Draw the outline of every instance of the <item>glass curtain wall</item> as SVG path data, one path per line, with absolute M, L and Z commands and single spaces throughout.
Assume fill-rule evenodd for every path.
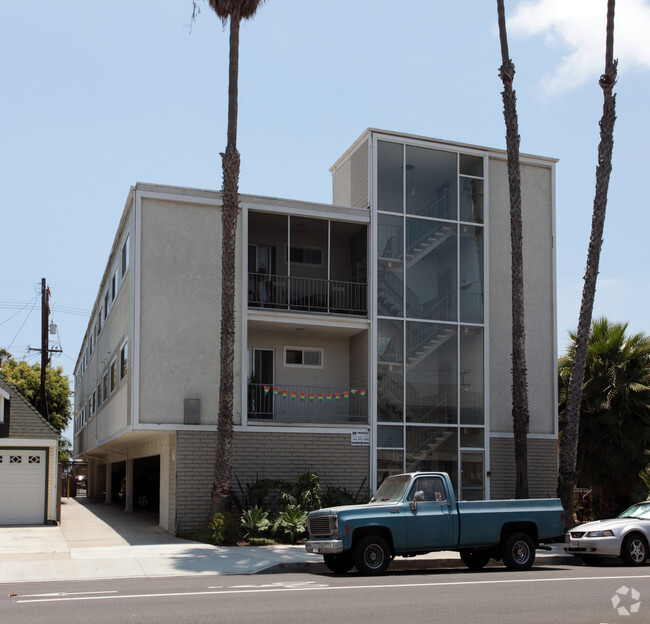
M 483 157 L 415 145 L 378 140 L 376 153 L 377 293 L 377 480 L 379 485 L 387 476 L 405 471 L 436 470 L 449 472 L 461 500 L 484 498 L 485 407 L 484 402 L 484 236 Z

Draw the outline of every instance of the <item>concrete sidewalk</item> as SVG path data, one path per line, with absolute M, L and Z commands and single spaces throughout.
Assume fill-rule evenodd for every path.
M 123 512 L 119 507 L 83 498 L 62 500 L 62 523 L 58 526 L 0 527 L 0 583 L 61 580 L 203 575 L 226 575 L 281 571 L 326 572 L 321 556 L 307 553 L 303 546 L 278 545 L 257 547 L 218 547 L 177 538 L 157 526 L 154 517 Z M 451 568 L 463 565 L 457 553 L 445 552 L 407 559 L 395 558 L 390 570 L 411 569 Z M 538 550 L 536 566 L 575 562 L 573 557 L 566 555 L 558 545 L 550 554 Z

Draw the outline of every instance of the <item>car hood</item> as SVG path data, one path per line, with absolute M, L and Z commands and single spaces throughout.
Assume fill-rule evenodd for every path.
M 613 519 L 608 519 L 595 521 L 579 525 L 570 530 L 570 533 L 575 531 L 584 532 L 594 531 L 613 530 L 621 528 L 633 523 L 643 522 L 634 518 L 615 518 Z

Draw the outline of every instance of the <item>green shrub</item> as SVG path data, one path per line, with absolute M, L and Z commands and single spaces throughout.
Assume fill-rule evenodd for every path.
M 251 537 L 247 539 L 250 546 L 258 546 L 273 545 L 276 543 L 274 539 L 263 537 Z
M 241 526 L 247 531 L 246 538 L 250 535 L 254 537 L 259 537 L 271 527 L 271 523 L 268 517 L 269 513 L 256 506 L 244 511 L 241 517 Z
M 211 542 L 216 545 L 232 545 L 236 544 L 240 536 L 240 532 L 235 519 L 230 513 L 216 513 L 208 525 Z
M 273 526 L 273 532 L 289 540 L 290 543 L 296 543 L 297 539 L 306 533 L 308 512 L 301 509 L 296 505 L 289 505 L 280 513 Z

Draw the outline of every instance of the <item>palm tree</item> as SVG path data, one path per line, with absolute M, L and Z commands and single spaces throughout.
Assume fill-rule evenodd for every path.
M 650 433 L 650 338 L 641 333 L 626 337 L 627 324 L 610 324 L 605 317 L 593 321 L 588 342 L 584 383 L 582 390 L 577 466 L 581 480 L 591 487 L 595 495 L 597 517 L 613 517 L 629 504 L 631 491 L 642 482 L 637 474 L 645 467 L 647 460 L 646 450 Z M 566 428 L 567 397 L 577 350 L 577 336 L 573 332 L 567 353 L 559 360 L 559 407 L 562 436 Z
M 516 95 L 512 87 L 515 71 L 515 67 L 509 56 L 505 17 L 504 0 L 497 0 L 497 5 L 502 61 L 499 73 L 504 85 L 503 97 L 506 133 L 510 204 L 511 244 L 512 300 L 512 409 L 515 455 L 515 469 L 516 473 L 515 494 L 516 498 L 528 498 L 527 444 L 527 436 L 529 425 L 529 417 L 525 337 L 522 231 L 521 193 L 518 122 L 516 107 Z
M 227 144 L 225 153 L 221 153 L 223 174 L 222 201 L 222 274 L 219 405 L 218 416 L 218 434 L 212 495 L 212 513 L 228 511 L 231 489 L 231 457 L 233 417 L 234 368 L 235 318 L 235 257 L 239 198 L 238 189 L 240 166 L 240 156 L 236 147 L 237 135 L 239 33 L 241 20 L 251 18 L 264 0 L 209 0 L 210 5 L 225 26 L 230 19 L 230 37 Z
M 581 404 L 590 329 L 594 302 L 606 211 L 608 187 L 612 166 L 613 134 L 615 119 L 615 96 L 612 92 L 617 79 L 617 62 L 613 57 L 614 16 L 615 0 L 608 0 L 605 71 L 599 81 L 604 97 L 603 112 L 600 124 L 600 140 L 598 148 L 598 164 L 596 172 L 596 185 L 593 209 L 591 232 L 576 339 L 575 354 L 568 387 L 564 430 L 560 442 L 558 485 L 557 491 L 565 510 L 568 528 L 573 525 L 573 494 L 575 486 Z

